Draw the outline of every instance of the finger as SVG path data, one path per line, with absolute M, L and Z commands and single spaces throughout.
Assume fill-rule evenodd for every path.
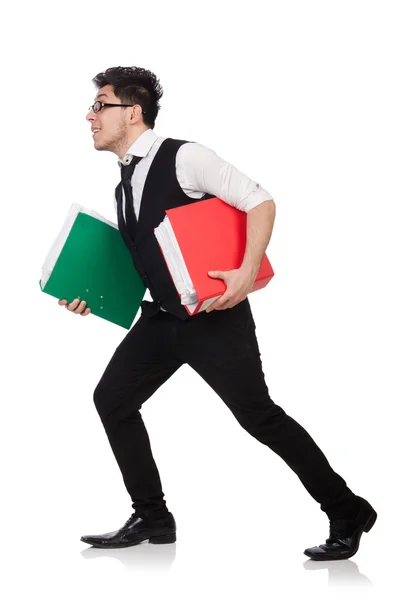
M 63 299 L 61 300 L 59 300 L 58 303 L 59 305 L 63 305 L 67 304 L 67 300 Z
M 207 314 L 208 313 L 214 310 L 215 308 L 216 310 L 216 303 L 215 303 L 211 305 L 206 309 Z
M 230 298 L 229 300 L 224 303 L 223 302 L 222 309 L 228 309 L 233 307 L 237 305 L 240 302 L 233 302 Z
M 211 312 L 213 310 L 217 310 L 220 305 L 219 301 L 215 301 L 207 308 L 206 312 Z
M 211 312 L 213 310 L 220 310 L 222 308 L 223 304 L 224 303 L 214 302 L 207 310 L 206 312 Z
M 75 299 L 67 306 L 68 308 L 68 310 L 73 311 L 76 309 L 79 304 L 80 301 L 78 297 L 77 299 Z
M 86 308 L 84 312 L 79 314 L 81 314 L 81 316 L 88 316 L 86 315 L 90 314 L 91 310 L 90 308 Z
M 217 299 L 216 304 L 215 302 L 216 308 L 216 310 L 220 310 L 227 306 L 230 301 L 230 296 L 225 296 L 224 294 L 221 298 Z
M 87 304 L 86 301 L 81 301 L 77 308 L 76 308 L 74 312 L 77 314 L 81 314 L 85 309 Z

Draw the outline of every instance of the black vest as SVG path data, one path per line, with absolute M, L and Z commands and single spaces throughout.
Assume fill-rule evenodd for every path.
M 128 245 L 134 264 L 144 284 L 148 288 L 153 299 L 153 304 L 143 300 L 142 311 L 151 315 L 156 314 L 160 309 L 160 304 L 166 310 L 182 320 L 188 319 L 190 315 L 182 304 L 170 274 L 153 229 L 161 223 L 166 215 L 165 210 L 193 203 L 215 196 L 206 194 L 200 198 L 192 198 L 185 194 L 176 178 L 176 155 L 180 146 L 189 142 L 170 138 L 166 138 L 161 144 L 150 166 L 144 186 L 136 231 L 129 233 L 133 243 Z

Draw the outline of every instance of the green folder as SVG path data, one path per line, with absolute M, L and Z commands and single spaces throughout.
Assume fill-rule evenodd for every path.
M 86 306 L 91 309 L 91 313 L 129 330 L 140 306 L 146 289 L 134 265 L 132 258 L 116 225 L 99 214 L 74 202 L 63 227 L 53 244 L 43 265 L 40 286 L 42 291 L 59 299 L 66 299 L 70 304 L 76 297 L 86 301 Z

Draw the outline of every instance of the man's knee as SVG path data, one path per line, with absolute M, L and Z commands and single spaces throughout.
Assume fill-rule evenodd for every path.
M 109 396 L 112 396 L 106 388 L 100 383 L 96 387 L 93 394 L 93 398 L 95 407 L 101 418 L 105 416 L 109 411 Z
M 247 411 L 242 414 L 236 415 L 242 427 L 255 437 L 259 436 L 266 439 L 268 435 L 271 437 L 273 432 L 284 419 L 286 415 L 285 411 L 279 406 L 273 402 L 272 403 L 266 404 L 261 411 Z
M 119 389 L 111 388 L 99 382 L 94 391 L 93 396 L 94 403 L 98 413 L 102 419 L 107 421 L 111 420 L 118 421 L 124 419 L 139 420 L 141 417 L 139 410 L 142 404 L 137 395 L 131 391 L 128 393 Z

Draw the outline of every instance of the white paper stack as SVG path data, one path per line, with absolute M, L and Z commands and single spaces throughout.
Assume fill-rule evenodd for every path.
M 166 216 L 160 225 L 153 231 L 161 247 L 176 288 L 181 297 L 181 305 L 197 305 L 198 301 L 198 297 L 189 274 L 178 243 L 168 216 Z

